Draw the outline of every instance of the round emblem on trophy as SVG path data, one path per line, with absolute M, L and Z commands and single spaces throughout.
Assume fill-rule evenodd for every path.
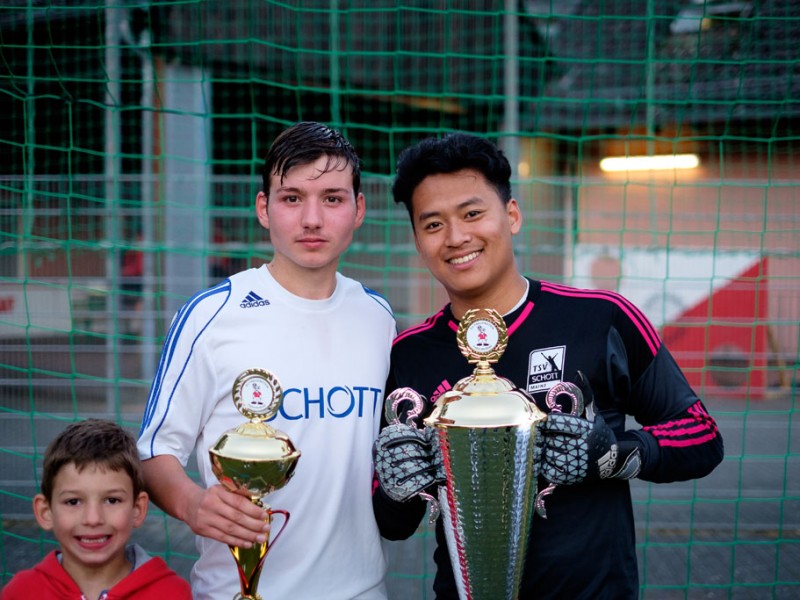
M 466 332 L 466 338 L 467 344 L 475 353 L 482 354 L 486 354 L 492 350 L 497 344 L 499 336 L 496 328 L 490 321 L 480 319 L 474 322 L 469 326 Z
M 472 363 L 484 361 L 489 363 L 496 362 L 502 355 L 507 345 L 508 338 L 506 325 L 501 315 L 493 309 L 471 309 L 465 314 L 460 323 L 457 335 L 457 340 L 461 353 Z
M 264 369 L 253 368 L 245 371 L 236 378 L 233 385 L 233 399 L 237 409 L 242 415 L 251 420 L 264 421 L 273 417 L 279 410 L 282 400 L 282 388 L 275 375 Z

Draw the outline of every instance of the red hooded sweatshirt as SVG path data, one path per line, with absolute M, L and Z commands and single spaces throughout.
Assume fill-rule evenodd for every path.
M 0 600 L 29 600 L 33 598 L 40 600 L 149 600 L 192 600 L 190 585 L 168 567 L 161 558 L 148 556 L 141 548 L 135 548 L 136 561 L 134 570 L 117 584 L 97 599 L 84 597 L 76 584 L 62 566 L 59 560 L 58 551 L 51 552 L 34 568 L 17 573 L 0 593 Z

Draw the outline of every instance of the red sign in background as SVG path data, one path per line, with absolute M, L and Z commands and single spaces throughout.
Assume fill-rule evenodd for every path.
M 696 305 L 683 312 L 678 318 L 663 327 L 662 336 L 664 342 L 686 374 L 688 380 L 697 393 L 705 397 L 720 396 L 735 396 L 763 399 L 768 385 L 767 274 L 767 260 L 765 256 Z

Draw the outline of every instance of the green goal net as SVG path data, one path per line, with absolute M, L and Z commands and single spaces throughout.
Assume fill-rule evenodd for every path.
M 190 294 L 271 256 L 269 237 L 253 217 L 263 155 L 276 133 L 299 120 L 321 120 L 345 132 L 363 159 L 367 218 L 342 264 L 342 271 L 389 298 L 401 329 L 417 323 L 446 303 L 443 292 L 418 260 L 405 209 L 393 205 L 390 189 L 396 156 L 404 147 L 424 137 L 462 129 L 498 142 L 512 163 L 514 193 L 524 210 L 524 229 L 515 239 L 518 262 L 528 276 L 583 287 L 620 291 L 645 311 L 718 422 L 726 443 L 726 459 L 711 476 L 694 482 L 661 485 L 633 482 L 642 598 L 790 598 L 800 594 L 800 419 L 797 400 L 800 326 L 800 4 L 791 0 L 716 1 L 690 0 L 408 0 L 224 0 L 5 0 L 0 10 L 0 386 L 0 583 L 40 560 L 55 544 L 32 520 L 31 499 L 38 490 L 43 448 L 67 423 L 91 416 L 109 417 L 137 432 L 166 329 L 174 312 Z M 391 598 L 431 598 L 433 533 L 424 525 L 410 541 L 387 543 Z M 193 537 L 184 525 L 152 509 L 138 541 L 186 577 L 196 556 Z

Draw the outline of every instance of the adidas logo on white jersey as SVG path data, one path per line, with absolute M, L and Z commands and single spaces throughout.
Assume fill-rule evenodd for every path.
M 251 308 L 263 306 L 267 306 L 270 304 L 269 300 L 264 299 L 254 292 L 250 291 L 242 301 L 240 304 L 240 308 Z

